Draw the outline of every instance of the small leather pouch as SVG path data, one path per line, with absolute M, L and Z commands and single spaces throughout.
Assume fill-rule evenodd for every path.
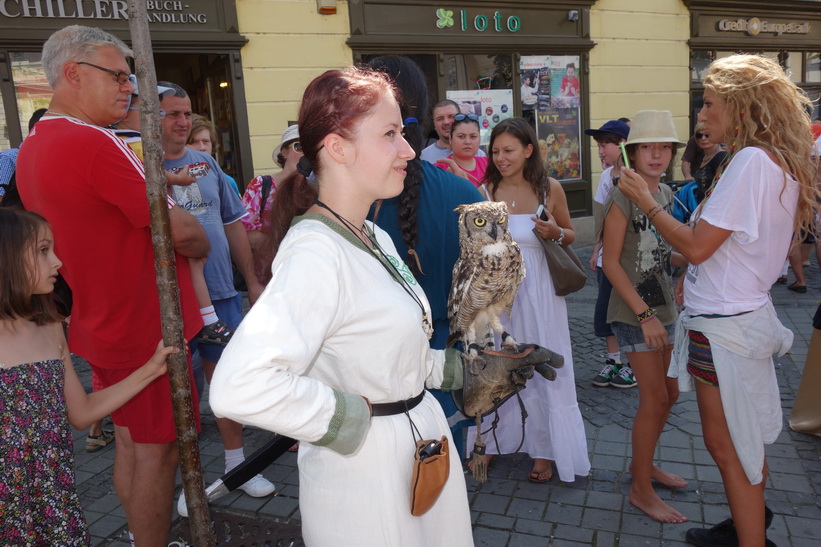
M 411 486 L 411 513 L 415 516 L 420 516 L 424 514 L 435 504 L 449 477 L 449 452 L 448 439 L 444 435 L 440 440 L 417 440 Z

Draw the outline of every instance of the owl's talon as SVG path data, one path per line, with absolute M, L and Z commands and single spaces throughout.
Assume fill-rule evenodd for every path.
M 501 337 L 502 341 L 501 345 L 503 349 L 509 351 L 513 353 L 519 353 L 519 345 L 511 335 L 507 332 L 503 332 Z

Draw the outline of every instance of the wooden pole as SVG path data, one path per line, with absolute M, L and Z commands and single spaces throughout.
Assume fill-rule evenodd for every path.
M 169 356 L 168 365 L 182 479 L 190 519 L 193 544 L 199 547 L 208 547 L 216 544 L 205 494 L 202 473 L 187 358 L 187 344 L 184 338 L 182 318 L 176 274 L 175 253 L 172 242 L 167 204 L 166 180 L 162 170 L 163 158 L 158 94 L 149 92 L 156 89 L 157 83 L 145 0 L 128 0 L 129 25 L 135 60 L 135 68 L 140 94 L 141 108 L 140 117 L 147 191 L 150 211 L 152 239 L 155 257 L 156 277 L 159 295 L 163 338 L 165 344 L 184 349 L 179 353 Z

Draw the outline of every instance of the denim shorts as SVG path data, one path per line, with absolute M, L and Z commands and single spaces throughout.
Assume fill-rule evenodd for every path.
M 610 325 L 617 339 L 621 351 L 625 353 L 641 352 L 658 351 L 655 349 L 649 349 L 646 344 L 643 332 L 640 326 L 636 326 L 619 322 L 613 322 Z M 675 334 L 675 323 L 665 326 L 671 344 L 673 343 Z

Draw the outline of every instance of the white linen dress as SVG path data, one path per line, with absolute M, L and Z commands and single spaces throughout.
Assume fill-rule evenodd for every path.
M 473 546 L 466 487 L 458 453 L 450 453 L 450 478 L 434 507 L 420 518 L 410 515 L 410 485 L 415 444 L 407 414 L 369 418 L 365 396 L 374 404 L 401 401 L 418 395 L 426 387 L 446 387 L 462 369 L 455 352 L 430 349 L 422 327 L 422 311 L 415 301 L 355 236 L 323 216 L 309 214 L 293 225 L 283 241 L 273 266 L 273 278 L 243 321 L 222 356 L 211 383 L 210 403 L 215 414 L 302 440 L 298 456 L 303 535 L 307 545 L 367 547 L 440 545 Z M 451 435 L 439 403 L 427 391 L 423 400 L 409 415 L 425 440 Z M 427 308 L 425 295 L 399 258 L 387 233 L 369 223 L 382 246 Z
M 510 318 L 504 315 L 501 319 L 507 331 L 520 343 L 535 343 L 564 355 L 564 367 L 557 370 L 556 381 L 548 381 L 538 374 L 529 380 L 520 395 L 527 411 L 524 443 L 521 449 L 531 457 L 553 460 L 560 479 L 566 482 L 574 482 L 576 475 L 585 476 L 590 472 L 590 466 L 583 420 L 577 403 L 569 327 L 565 298 L 556 296 L 543 249 L 533 230 L 532 214 L 509 215 L 509 225 L 512 237 L 520 246 L 525 263 L 526 274 L 513 305 Z M 515 452 L 522 439 L 522 418 L 518 400 L 514 395 L 499 408 L 499 423 L 496 432 L 498 446 L 491 433 L 483 434 L 488 454 L 507 454 Z M 470 427 L 465 450 L 471 451 L 476 435 L 476 427 Z M 491 413 L 483 421 L 483 432 L 488 429 L 495 416 Z

